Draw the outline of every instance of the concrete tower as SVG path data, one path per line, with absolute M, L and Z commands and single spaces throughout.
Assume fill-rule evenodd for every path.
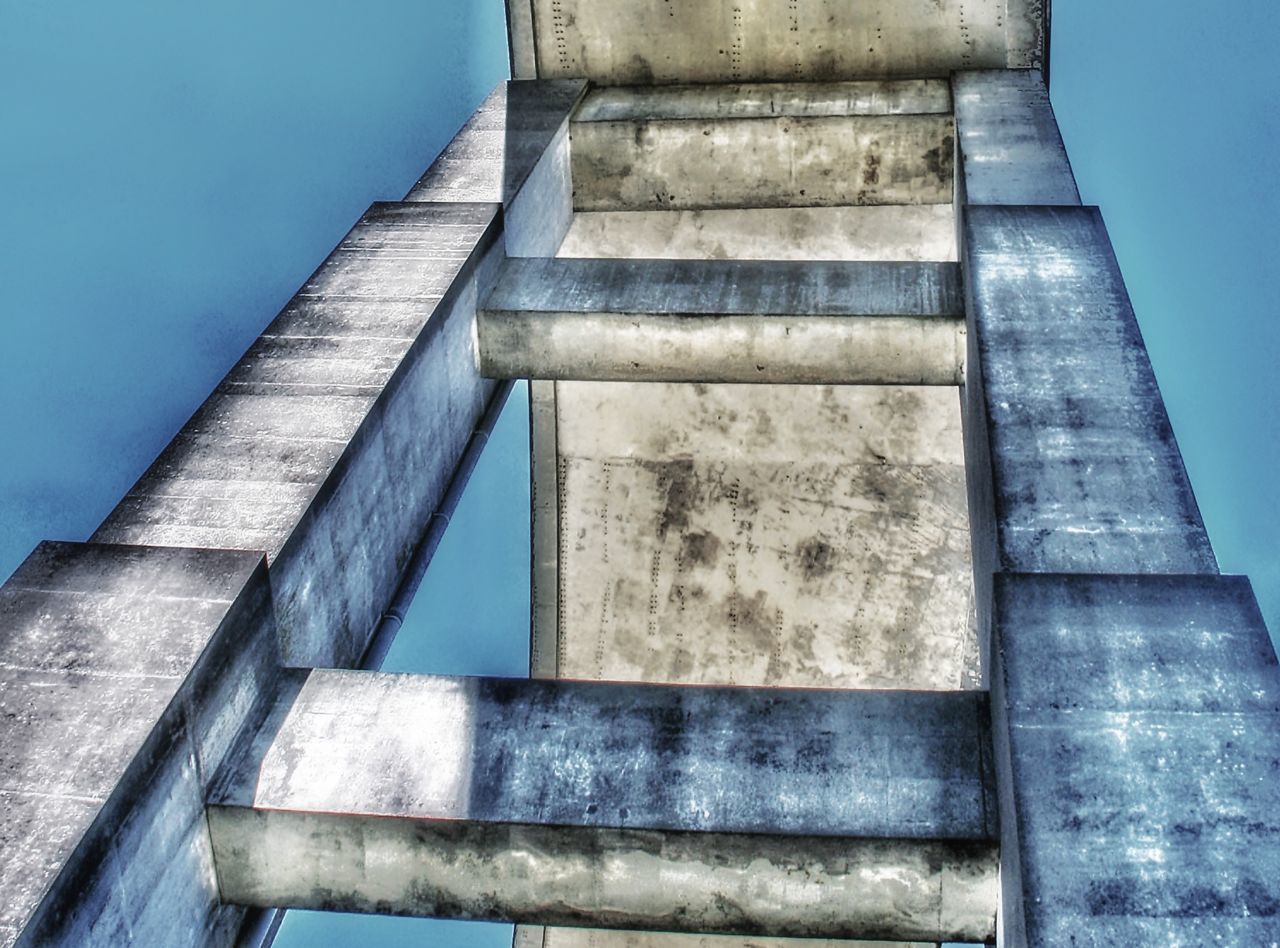
M 1081 204 L 1045 89 L 1048 14 L 1038 0 L 737 0 L 508 0 L 513 79 L 496 89 L 403 201 L 372 206 L 86 544 L 43 543 L 0 592 L 1 943 L 232 945 L 278 906 L 515 921 L 521 948 L 822 946 L 845 940 L 1063 945 L 1280 945 L 1280 670 L 1247 580 L 1219 574 L 1099 212 Z M 531 379 L 533 496 L 531 679 L 386 675 L 375 671 L 513 378 Z

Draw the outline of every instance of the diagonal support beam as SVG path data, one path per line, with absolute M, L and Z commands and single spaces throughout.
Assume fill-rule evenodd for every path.
M 559 259 L 508 259 L 481 311 L 478 326 L 482 373 L 488 376 L 596 380 L 865 384 L 961 384 L 964 373 L 965 331 L 958 265 L 948 263 Z
M 985 694 L 704 688 L 313 671 L 219 780 L 210 801 L 209 818 L 223 899 L 233 903 L 636 929 L 820 937 L 983 941 L 994 934 L 997 851 L 987 703 Z

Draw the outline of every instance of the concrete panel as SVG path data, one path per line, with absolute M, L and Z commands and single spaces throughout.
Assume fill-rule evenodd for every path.
M 529 259 L 508 261 L 483 305 L 479 320 L 481 370 L 486 376 L 608 380 L 678 380 L 813 383 L 933 384 L 954 385 L 963 380 L 964 329 L 957 267 L 945 263 L 875 263 Z
M 950 114 L 870 115 L 847 117 L 787 117 L 629 120 L 573 122 L 570 127 L 575 210 L 635 210 L 950 203 L 953 187 L 954 126 Z
M 541 81 L 512 80 L 499 83 L 405 197 L 406 202 L 477 203 L 511 204 L 582 96 L 586 83 L 576 80 Z M 511 6 L 517 6 L 521 0 L 511 0 Z
M 684 688 L 316 671 L 213 792 L 210 815 L 222 892 L 232 902 L 295 905 L 321 900 L 327 907 L 566 923 L 572 921 L 674 930 L 924 937 L 987 934 L 994 921 L 994 852 L 986 700 L 984 695 Z M 776 888 L 802 864 L 812 875 Z M 870 882 L 870 867 L 881 867 L 893 881 Z M 678 889 L 663 886 L 677 872 L 686 879 Z
M 551 928 L 520 926 L 515 934 L 514 948 L 934 948 L 934 943 L 879 942 L 817 939 L 754 938 L 747 940 L 733 936 L 643 932 L 613 932 L 596 929 Z
M 536 53 L 533 24 L 532 0 L 506 0 L 507 26 L 510 55 L 511 76 L 514 80 L 527 80 L 537 78 Z
M 759 685 L 949 689 L 971 686 L 978 676 L 958 395 L 952 389 L 930 388 L 557 383 L 560 506 L 559 673 L 563 677 Z
M 961 178 L 958 191 L 968 203 L 979 205 L 1079 205 L 1081 200 L 1041 74 L 1036 70 L 998 70 L 955 73 L 953 80 Z
M 500 254 L 495 205 L 376 204 L 328 258 L 94 535 L 95 541 L 261 549 L 268 552 L 285 662 L 344 666 L 357 660 L 392 592 L 425 523 L 434 510 L 493 387 L 478 376 L 474 346 L 474 314 L 479 282 L 486 282 Z
M 266 572 L 260 553 L 59 543 L 43 543 L 0 590 L 0 687 L 5 714 L 0 736 L 0 835 L 6 857 L 0 865 L 0 944 L 116 945 L 135 937 L 142 943 L 230 943 L 243 913 L 219 904 L 203 810 L 206 783 L 241 734 L 267 706 L 277 673 L 276 640 Z
M 1036 0 L 901 0 L 892 4 L 850 4 L 836 0 L 778 3 L 743 0 L 738 2 L 677 4 L 660 0 L 590 0 L 533 0 L 540 77 L 583 76 L 606 85 L 638 83 L 842 80 L 878 76 L 945 76 L 955 69 L 1004 67 L 1038 57 L 1040 3 Z
M 898 80 L 827 83 L 774 83 L 706 85 L 608 87 L 591 89 L 573 115 L 573 122 L 677 119 L 770 118 L 780 116 L 836 116 L 951 113 L 951 91 L 943 79 Z
M 557 424 L 554 381 L 530 380 L 529 385 L 530 420 L 531 507 L 531 626 L 530 675 L 535 678 L 555 678 L 558 670 L 559 506 Z
M 950 204 L 798 208 L 762 208 L 691 211 L 575 212 L 567 234 L 555 254 L 561 257 L 777 260 L 883 261 L 956 261 L 955 219 Z
M 993 568 L 1026 571 L 1136 572 L 1217 572 L 1215 561 L 1104 226 L 1095 208 L 989 207 L 969 207 L 964 231 L 971 332 L 976 338 L 978 360 L 967 367 L 974 392 L 981 393 L 990 450 L 996 548 Z M 975 468 L 975 481 L 989 476 Z
M 1280 754 L 1280 668 L 1248 583 L 1241 577 L 1189 576 L 1003 575 L 996 579 L 997 666 L 993 683 L 1004 846 L 1002 921 L 1009 946 L 1071 943 L 1079 946 L 1212 944 L 1271 945 L 1280 940 L 1280 787 L 1274 778 Z

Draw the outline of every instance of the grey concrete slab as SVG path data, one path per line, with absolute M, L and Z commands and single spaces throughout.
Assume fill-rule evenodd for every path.
M 543 77 L 583 76 L 605 85 L 685 82 L 826 81 L 885 76 L 945 76 L 955 69 L 1039 65 L 1046 50 L 1044 4 L 1036 0 L 905 0 L 889 5 L 851 4 L 830 0 L 808 3 L 675 4 L 653 0 L 614 2 L 574 0 L 533 0 L 538 72 Z
M 673 687 L 315 671 L 285 712 L 224 775 L 211 798 L 210 816 L 222 890 L 230 900 L 264 904 L 323 904 L 365 910 L 746 933 L 936 937 L 943 933 L 985 937 L 993 921 L 993 816 L 984 695 Z M 803 864 L 817 879 L 773 887 Z M 866 873 L 873 864 L 895 876 L 893 884 L 877 885 Z M 687 873 L 688 884 L 663 892 L 661 878 Z M 851 884 L 860 891 L 857 904 L 845 902 Z M 441 876 L 432 866 L 437 859 L 453 867 Z
M 591 89 L 573 114 L 573 122 L 610 121 L 645 119 L 681 119 L 750 118 L 785 116 L 836 116 L 951 113 L 951 93 L 946 81 L 938 79 L 897 80 L 818 83 L 775 83 L 659 86 L 599 87 Z
M 1141 572 L 1216 572 L 1216 562 L 1195 502 L 1124 285 L 1099 214 L 1095 208 L 983 206 L 966 210 L 965 251 L 973 352 L 968 367 L 969 414 L 979 438 L 985 425 L 991 475 L 983 474 L 985 461 L 972 454 L 971 485 L 992 484 L 992 537 L 977 537 L 977 548 L 993 542 L 992 568 L 1020 571 Z
M 603 380 L 667 380 L 955 385 L 963 379 L 964 330 L 958 268 L 946 263 L 854 263 L 773 261 L 548 259 L 512 259 L 505 264 L 479 315 L 481 370 L 487 376 Z
M 586 89 L 583 81 L 572 79 L 534 81 L 530 78 L 500 82 L 407 195 L 406 202 L 482 202 L 508 205 L 513 201 Z
M 956 225 L 951 205 L 872 205 L 843 207 L 718 209 L 695 211 L 624 211 L 576 212 L 556 257 L 776 260 L 890 261 L 956 261 Z
M 0 875 L 0 930 L 4 944 L 111 944 L 176 927 L 228 939 L 239 924 L 240 911 L 220 906 L 212 881 L 212 859 L 203 818 L 204 786 L 241 733 L 265 707 L 277 665 L 276 638 L 265 565 L 259 553 L 45 542 L 0 590 L 0 830 L 5 854 Z
M 746 939 L 733 936 L 643 932 L 614 932 L 594 929 L 549 928 L 522 926 L 517 929 L 514 940 L 514 948 L 933 948 L 935 943 L 911 942 L 880 942 L 816 939 L 756 938 Z
M 627 120 L 573 122 L 570 127 L 574 209 L 587 211 L 951 203 L 953 187 L 954 123 L 948 113 L 838 117 L 806 116 L 745 118 L 669 119 L 646 118 Z
M 993 682 L 1005 855 L 1003 912 L 1008 944 L 1276 944 L 1280 936 L 1280 786 L 1274 778 L 1280 757 L 1280 667 L 1247 581 L 1240 577 L 1202 576 L 1002 575 L 996 582 L 997 667 Z
M 1041 73 L 1037 70 L 1003 70 L 956 72 L 953 82 L 960 176 L 958 191 L 965 201 L 977 205 L 1080 205 L 1079 194 Z
M 418 203 L 374 206 L 326 260 L 93 536 L 96 541 L 266 550 L 270 558 L 284 659 L 298 664 L 350 664 L 358 658 L 453 470 L 494 386 L 478 376 L 473 342 L 475 301 L 501 254 L 496 205 Z M 318 582 L 336 594 L 322 597 L 311 592 Z
M 978 677 L 959 399 L 954 389 L 934 388 L 697 385 L 563 382 L 556 384 L 559 562 L 556 612 L 560 676 L 579 678 L 788 686 L 951 689 L 973 686 Z

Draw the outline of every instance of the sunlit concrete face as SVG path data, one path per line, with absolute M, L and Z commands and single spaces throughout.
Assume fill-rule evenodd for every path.
M 555 636 L 558 675 L 572 678 L 756 685 L 941 689 L 975 686 L 978 678 L 958 393 L 946 387 L 690 385 L 561 382 L 555 388 L 559 512 L 558 630 L 537 629 L 543 652 Z

